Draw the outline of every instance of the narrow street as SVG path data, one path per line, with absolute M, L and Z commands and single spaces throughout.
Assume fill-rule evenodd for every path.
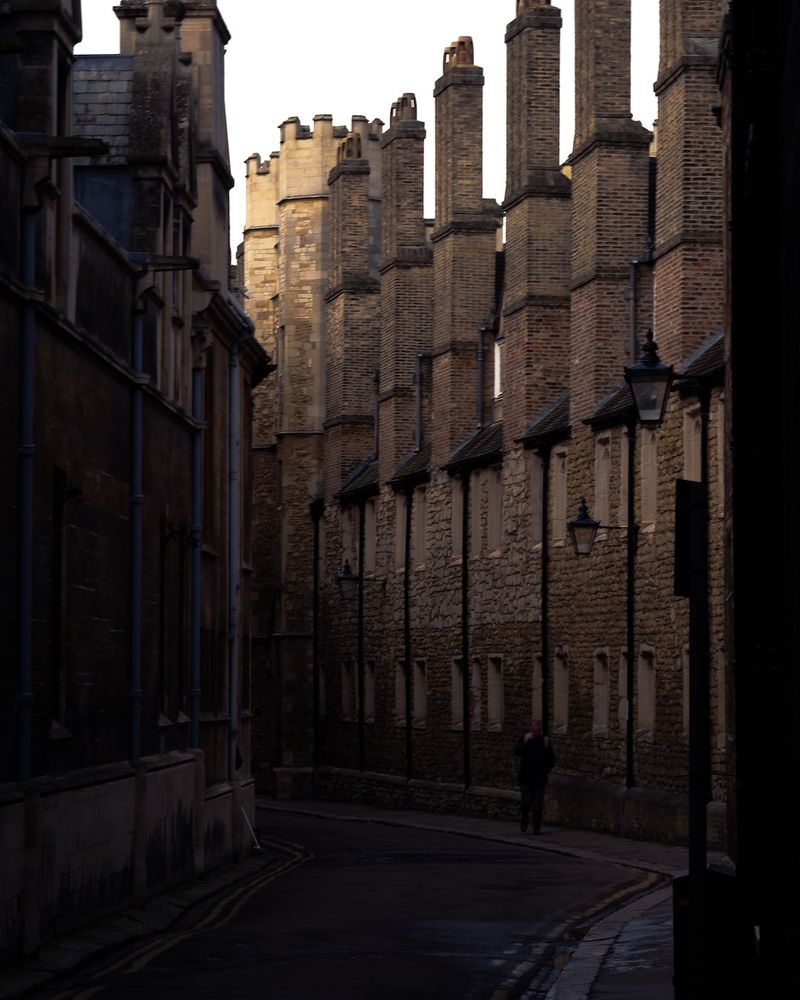
M 287 861 L 282 871 L 226 904 L 224 899 L 196 926 L 161 936 L 40 996 L 86 1000 L 90 997 L 147 998 L 190 996 L 194 998 L 259 997 L 287 1000 L 365 1000 L 369 998 L 429 998 L 463 1000 L 516 995 L 509 983 L 529 988 L 538 964 L 546 967 L 580 937 L 582 917 L 641 883 L 641 872 L 611 864 L 449 833 L 259 810 L 259 833 L 269 842 L 285 844 Z

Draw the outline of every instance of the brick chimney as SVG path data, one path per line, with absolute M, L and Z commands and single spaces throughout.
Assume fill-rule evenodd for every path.
M 379 281 L 370 271 L 370 165 L 363 148 L 366 138 L 362 129 L 351 131 L 338 147 L 336 164 L 327 178 L 330 195 L 330 257 L 329 290 L 326 296 L 327 351 L 326 356 L 325 495 L 334 495 L 341 487 L 343 480 L 359 462 L 373 454 L 374 376 L 378 363 L 379 335 Z
M 721 134 L 713 114 L 713 107 L 720 102 L 716 77 L 717 51 L 723 13 L 721 0 L 661 0 L 661 58 L 656 91 L 658 98 L 658 182 L 656 202 L 655 265 L 655 336 L 662 359 L 675 365 L 698 347 L 712 332 L 723 326 L 723 171 Z
M 518 16 L 507 27 L 507 160 L 505 278 L 502 330 L 504 341 L 503 416 L 508 442 L 518 437 L 531 417 L 561 396 L 566 378 L 569 343 L 570 185 L 559 166 L 559 76 L 561 12 L 547 0 L 517 0 Z
M 426 240 L 423 201 L 423 183 L 425 124 L 417 120 L 416 96 L 406 92 L 394 103 L 391 110 L 390 125 L 381 142 L 383 165 L 382 205 L 380 392 L 380 419 L 379 478 L 382 482 L 390 478 L 400 461 L 415 449 L 416 412 L 414 383 L 418 353 L 429 350 L 431 342 L 432 314 L 431 300 L 432 280 L 432 252 Z
M 476 345 L 478 328 L 489 323 L 494 313 L 497 236 L 501 213 L 495 201 L 482 198 L 482 106 L 483 70 L 475 65 L 472 38 L 461 37 L 444 51 L 443 74 L 433 88 L 436 105 L 436 218 L 433 236 L 434 254 L 433 399 L 433 465 L 444 464 L 452 450 L 474 430 L 478 421 L 475 409 Z
M 630 116 L 630 0 L 576 0 L 576 119 L 575 146 L 569 161 L 572 169 L 572 240 L 571 397 L 572 425 L 589 416 L 594 406 L 622 380 L 624 367 L 629 361 L 630 328 L 628 298 L 630 260 L 647 255 L 650 181 L 649 152 L 651 133 Z

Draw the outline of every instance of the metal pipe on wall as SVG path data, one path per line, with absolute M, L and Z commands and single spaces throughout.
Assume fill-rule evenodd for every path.
M 240 611 L 241 599 L 240 588 L 241 566 L 241 492 L 240 469 L 241 418 L 240 347 L 238 341 L 234 341 L 229 355 L 229 419 L 228 532 L 228 671 L 229 688 L 228 779 L 232 781 L 241 765 L 241 757 L 238 744 L 240 725 L 239 659 L 240 651 Z
M 358 503 L 359 523 L 358 562 L 358 585 L 357 598 L 358 602 L 357 617 L 357 686 L 358 750 L 359 770 L 363 771 L 365 767 L 365 733 L 364 674 L 365 669 L 364 656 L 364 562 L 365 540 L 365 501 L 361 498 Z
M 144 383 L 143 360 L 144 308 L 140 301 L 136 301 L 134 314 L 131 358 L 134 380 L 131 392 L 131 443 L 130 466 L 130 667 L 130 758 L 133 762 L 141 757 L 142 699 L 142 551 L 143 529 L 143 387 Z
M 405 493 L 404 573 L 403 586 L 404 612 L 404 656 L 405 728 L 406 772 L 407 780 L 411 781 L 413 777 L 412 707 L 411 703 L 412 691 L 412 648 L 410 594 L 411 590 L 411 540 L 413 489 L 407 489 Z
M 462 620 L 461 652 L 463 669 L 462 683 L 463 715 L 462 739 L 463 743 L 463 770 L 465 791 L 471 784 L 471 747 L 470 682 L 471 666 L 469 660 L 469 503 L 470 473 L 465 469 L 462 474 L 462 522 L 461 526 L 462 536 L 461 590 Z
M 202 420 L 203 372 L 201 365 L 196 363 L 192 375 L 192 416 L 196 423 L 192 444 L 192 506 L 191 545 L 192 549 L 191 570 L 192 577 L 191 588 L 191 709 L 190 744 L 192 748 L 198 748 L 200 744 L 201 678 L 200 672 L 201 656 L 201 592 L 203 512 L 202 505 L 202 456 L 203 430 L 199 425 Z
M 627 517 L 628 523 L 627 542 L 626 621 L 626 642 L 627 646 L 626 669 L 627 700 L 626 711 L 626 786 L 629 790 L 635 785 L 634 734 L 633 704 L 634 692 L 635 637 L 634 632 L 635 597 L 635 560 L 638 538 L 638 526 L 635 520 L 635 461 L 636 419 L 634 415 L 627 421 L 628 457 L 627 484 Z
M 35 449 L 34 405 L 35 359 L 36 335 L 34 299 L 28 297 L 23 308 L 20 350 L 20 424 L 18 454 L 19 458 L 19 550 L 20 554 L 19 589 L 19 664 L 17 702 L 18 708 L 18 776 L 21 784 L 30 780 L 32 768 L 33 660 L 33 521 Z M 35 287 L 36 235 L 36 210 L 23 213 L 22 252 L 22 282 L 30 291 Z
M 549 570 L 550 564 L 548 508 L 549 504 L 549 483 L 551 450 L 549 445 L 542 448 L 539 454 L 542 464 L 542 500 L 541 523 L 542 538 L 541 567 L 541 664 L 542 731 L 549 734 Z

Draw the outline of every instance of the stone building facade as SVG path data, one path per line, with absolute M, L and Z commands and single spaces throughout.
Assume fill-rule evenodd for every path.
M 257 398 L 255 437 L 257 765 L 265 786 L 279 796 L 316 792 L 389 804 L 512 815 L 517 805 L 513 743 L 532 716 L 544 719 L 558 758 L 547 804 L 549 820 L 645 837 L 686 838 L 690 669 L 688 602 L 675 594 L 676 480 L 707 481 L 709 495 L 708 772 L 709 840 L 722 843 L 731 728 L 723 636 L 724 393 L 721 135 L 713 113 L 722 0 L 663 0 L 656 132 L 633 120 L 630 111 L 630 3 L 625 0 L 576 0 L 576 143 L 566 165 L 558 158 L 560 11 L 546 0 L 519 0 L 505 35 L 508 61 L 507 184 L 502 205 L 482 196 L 482 71 L 466 36 L 447 47 L 435 94 L 436 218 L 422 216 L 422 166 L 426 130 L 408 93 L 391 108 L 388 128 L 355 117 L 349 130 L 318 117 L 311 130 L 292 118 L 281 126 L 280 152 L 248 161 L 248 212 L 240 265 L 258 338 L 277 361 L 277 378 Z M 650 328 L 664 360 L 680 374 L 659 428 L 638 427 L 622 371 L 635 361 Z M 577 557 L 568 536 L 582 499 L 602 526 L 591 555 Z M 355 582 L 355 600 L 346 601 L 339 590 Z
M 215 0 L 122 0 L 116 9 L 122 34 L 119 56 L 74 56 L 81 33 L 80 0 L 12 0 L 3 14 L 0 161 L 5 208 L 0 261 L 0 327 L 4 466 L 11 472 L 0 489 L 3 658 L 0 663 L 0 961 L 36 951 L 42 941 L 95 916 L 230 861 L 247 847 L 253 805 L 249 731 L 251 390 L 265 376 L 269 362 L 230 286 L 228 192 L 232 186 L 225 129 L 223 55 L 228 34 Z

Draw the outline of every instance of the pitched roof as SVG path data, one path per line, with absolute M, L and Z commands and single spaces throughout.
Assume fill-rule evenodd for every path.
M 624 380 L 606 397 L 597 404 L 589 417 L 585 422 L 593 426 L 621 422 L 634 411 L 634 403 L 628 383 Z
M 367 496 L 377 493 L 379 489 L 378 480 L 378 462 L 373 456 L 362 461 L 345 480 L 338 495 L 339 500 L 354 500 L 362 496 Z
M 502 458 L 503 444 L 503 423 L 499 421 L 478 430 L 469 438 L 452 452 L 444 468 L 453 471 L 460 468 L 477 467 L 489 464 Z
M 520 439 L 522 443 L 529 447 L 566 437 L 570 431 L 570 395 L 567 390 L 557 401 L 540 412 L 526 427 Z
M 391 486 L 411 485 L 430 478 L 431 442 L 424 443 L 421 449 L 406 458 L 399 464 L 389 482 Z
M 725 365 L 725 349 L 723 331 L 720 330 L 711 335 L 699 348 L 684 360 L 681 378 L 696 378 L 723 374 Z

